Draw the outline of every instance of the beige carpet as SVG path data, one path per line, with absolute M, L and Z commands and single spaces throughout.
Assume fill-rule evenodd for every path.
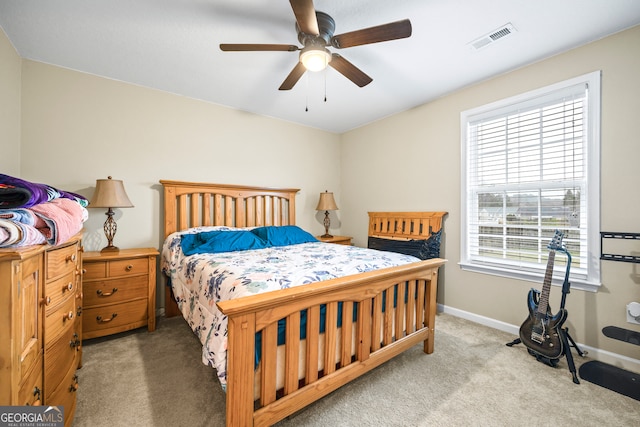
M 512 335 L 445 314 L 439 314 L 436 321 L 435 353 L 426 356 L 417 346 L 280 423 L 280 426 L 577 426 L 640 426 L 640 402 L 584 381 L 579 386 L 573 383 L 564 360 L 554 369 L 536 361 L 523 346 L 507 347 L 506 343 L 514 339 Z M 213 370 L 202 364 L 199 342 L 182 318 L 161 319 L 155 332 L 149 333 L 143 329 L 106 338 L 85 341 L 83 366 L 79 373 L 78 404 L 74 427 L 153 426 L 224 426 L 224 396 Z M 577 364 L 587 361 L 574 354 Z

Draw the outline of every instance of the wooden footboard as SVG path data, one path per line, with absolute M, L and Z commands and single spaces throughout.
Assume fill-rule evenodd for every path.
M 433 352 L 438 268 L 446 261 L 440 258 L 322 282 L 218 303 L 218 307 L 228 318 L 227 398 L 226 415 L 227 426 L 263 426 L 270 425 L 297 411 L 418 343 L 423 341 L 425 354 Z M 276 390 L 276 362 L 278 322 L 286 318 L 285 369 L 284 389 Z M 306 311 L 306 329 L 304 379 L 298 380 L 301 311 Z M 261 331 L 263 335 L 261 352 L 261 378 L 255 379 L 255 333 Z M 320 340 L 324 340 L 324 369 L 318 369 L 318 352 Z M 324 333 L 320 333 L 321 309 L 324 305 L 326 312 L 326 326 Z M 260 397 L 258 402 L 254 402 L 254 381 L 259 381 Z M 355 354 L 352 356 L 352 332 L 355 328 Z M 340 312 L 342 329 L 339 335 L 337 321 Z M 340 359 L 335 358 L 336 348 L 340 349 Z M 357 313 L 355 322 L 348 321 L 354 317 L 354 309 Z

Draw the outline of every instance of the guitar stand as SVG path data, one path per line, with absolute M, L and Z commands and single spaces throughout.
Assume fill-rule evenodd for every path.
M 572 375 L 573 381 L 576 384 L 581 384 L 576 373 L 576 369 L 571 351 L 571 347 L 575 348 L 578 354 L 583 358 L 587 353 L 586 351 L 582 351 L 570 335 L 567 327 L 558 329 L 559 336 L 563 344 L 563 353 L 567 360 L 568 368 Z M 569 268 L 571 261 L 570 253 L 566 252 L 565 253 L 569 258 L 564 281 L 562 287 L 562 295 L 560 309 L 564 309 L 566 301 L 566 295 L 570 293 Z M 549 366 L 553 367 L 557 366 L 562 355 L 557 359 L 553 359 L 537 354 L 531 350 L 527 349 L 530 354 L 536 358 L 536 360 Z M 511 347 L 522 342 L 520 338 L 517 338 L 506 345 Z
M 574 347 L 579 355 L 583 357 L 588 353 L 580 349 L 570 335 L 569 336 L 568 328 L 560 328 L 558 331 L 560 338 L 563 343 L 563 353 L 566 358 L 569 370 L 572 375 L 573 382 L 576 384 L 580 384 L 576 371 L 576 369 L 570 347 Z M 560 359 L 551 359 L 535 353 L 527 348 L 528 353 L 536 358 L 536 360 L 551 367 L 556 367 L 558 364 Z M 521 338 L 517 338 L 506 345 L 510 347 L 517 344 L 521 343 Z

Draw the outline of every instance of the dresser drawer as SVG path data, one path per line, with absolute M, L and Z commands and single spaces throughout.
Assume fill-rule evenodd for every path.
M 143 275 L 126 278 L 92 281 L 85 281 L 83 290 L 84 294 L 84 306 L 88 308 L 105 304 L 118 303 L 135 299 L 143 298 L 147 298 L 148 294 L 149 279 L 147 274 Z
M 76 367 L 77 363 L 76 358 L 80 343 L 79 337 L 76 333 L 75 328 L 70 328 L 63 333 L 58 339 L 49 345 L 46 349 L 45 364 L 44 362 L 45 372 L 44 384 L 47 393 L 58 386 L 64 379 L 65 376 L 71 367 Z
M 75 297 L 76 293 L 76 277 L 75 270 L 59 278 L 47 283 L 45 286 L 45 307 L 47 313 L 54 309 L 67 298 Z
M 64 414 L 65 426 L 71 425 L 76 406 L 76 395 L 79 385 L 75 367 L 71 367 L 66 373 L 63 380 L 55 390 L 49 391 L 46 392 L 45 399 L 46 405 L 53 406 L 64 406 Z
M 82 328 L 83 338 L 91 338 L 112 333 L 125 331 L 139 327 L 147 324 L 148 318 L 148 307 L 146 298 L 117 304 L 83 309 L 82 322 Z
M 68 298 L 55 310 L 46 313 L 44 325 L 45 348 L 46 348 L 63 334 L 74 328 L 76 314 L 76 297 Z
M 75 271 L 77 268 L 79 260 L 78 249 L 78 245 L 76 244 L 71 245 L 48 251 L 46 258 L 46 279 L 47 281 L 69 272 Z

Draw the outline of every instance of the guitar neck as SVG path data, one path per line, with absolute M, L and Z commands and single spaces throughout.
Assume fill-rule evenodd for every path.
M 550 291 L 553 274 L 554 263 L 555 257 L 555 251 L 551 250 L 549 253 L 547 265 L 544 279 L 542 292 L 540 298 L 537 309 L 537 312 L 543 315 L 547 314 L 549 298 Z

